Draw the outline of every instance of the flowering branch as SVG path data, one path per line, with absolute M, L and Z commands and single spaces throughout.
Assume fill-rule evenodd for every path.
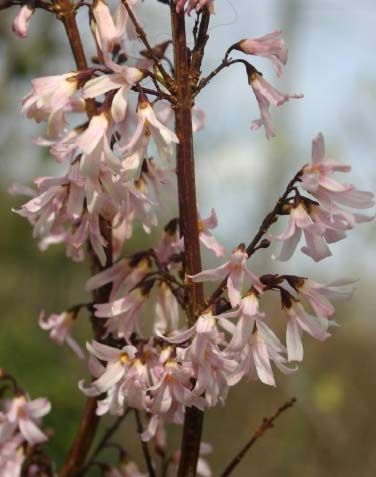
M 273 224 L 278 220 L 278 216 L 282 213 L 288 197 L 293 190 L 297 182 L 299 182 L 305 168 L 301 168 L 295 175 L 288 184 L 284 193 L 278 200 L 272 211 L 266 215 L 258 231 L 247 247 L 241 245 L 239 248 L 244 248 L 249 259 L 259 248 L 267 248 L 271 243 L 267 240 L 260 244 L 261 239 L 268 231 Z M 207 308 L 214 304 L 221 296 L 227 288 L 227 276 L 212 293 L 208 299 L 205 302 L 204 308 Z
M 234 458 L 227 466 L 223 473 L 222 472 L 221 477 L 228 477 L 234 470 L 239 464 L 252 447 L 265 433 L 265 432 L 274 427 L 274 422 L 279 416 L 290 408 L 293 407 L 296 402 L 296 398 L 292 398 L 279 408 L 274 415 L 268 418 L 264 418 L 262 423 L 256 431 L 252 437 Z

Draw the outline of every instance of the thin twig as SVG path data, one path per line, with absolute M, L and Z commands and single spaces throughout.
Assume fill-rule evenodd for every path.
M 300 179 L 303 173 L 304 168 L 300 169 L 289 183 L 283 195 L 278 200 L 274 208 L 264 219 L 258 231 L 245 250 L 248 255 L 248 258 L 252 256 L 259 247 L 257 247 L 262 238 L 267 232 L 269 229 L 275 222 L 282 210 L 288 196 L 293 189 L 295 185 Z M 208 308 L 218 300 L 227 287 L 227 276 L 212 293 L 209 298 L 205 302 L 204 309 Z
M 155 54 L 151 45 L 148 40 L 145 32 L 138 21 L 133 12 L 127 1 L 128 0 L 122 0 L 131 21 L 135 29 L 138 36 L 144 45 L 148 53 L 160 72 L 164 80 L 169 91 L 173 93 L 175 88 L 175 84 L 174 81 L 165 69 L 161 63 L 159 59 Z
M 156 475 L 152 461 L 149 449 L 147 442 L 143 441 L 141 437 L 141 435 L 143 432 L 143 426 L 141 420 L 140 413 L 139 411 L 135 409 L 134 411 L 137 425 L 137 430 L 140 436 L 140 440 L 147 468 L 149 473 L 149 477 L 156 477 Z
M 286 411 L 293 406 L 297 402 L 296 398 L 292 398 L 279 408 L 274 415 L 268 418 L 264 418 L 263 422 L 256 431 L 252 437 L 234 458 L 227 466 L 224 471 L 221 475 L 221 477 L 228 477 L 238 465 L 242 460 L 246 454 L 252 447 L 256 442 L 259 439 L 264 435 L 266 431 L 274 427 L 274 422 L 282 413 Z
M 124 420 L 130 412 L 130 408 L 127 408 L 122 416 L 119 416 L 114 422 L 106 431 L 93 452 L 89 459 L 87 463 L 81 472 L 83 475 L 91 467 L 96 460 L 101 451 L 105 448 L 109 440 L 118 429 Z
M 247 68 L 252 65 L 245 60 L 237 59 L 233 60 L 229 59 L 227 53 L 226 54 L 221 63 L 207 76 L 201 79 L 197 86 L 196 85 L 194 96 L 196 97 L 202 89 L 204 89 L 211 80 L 216 76 L 223 70 L 235 64 L 243 64 Z

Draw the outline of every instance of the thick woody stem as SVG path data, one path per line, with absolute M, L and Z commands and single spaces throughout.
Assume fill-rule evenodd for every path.
M 99 416 L 96 415 L 96 409 L 97 403 L 95 398 L 89 398 L 86 403 L 85 409 L 75 438 L 66 460 L 63 465 L 61 472 L 61 477 L 74 477 L 79 476 L 84 466 L 86 458 L 91 447 L 99 422 Z M 87 68 L 87 63 L 75 17 L 76 11 L 74 7 L 69 0 L 58 0 L 56 4 L 58 11 L 58 18 L 63 22 L 69 41 L 76 64 L 78 70 L 83 70 Z M 107 259 L 106 268 L 112 265 L 112 234 L 110 226 L 103 220 L 101 220 L 101 231 L 107 243 L 106 254 Z M 110 287 L 102 287 L 94 292 L 93 297 L 94 303 L 102 303 L 108 301 L 110 291 Z M 91 273 L 94 275 L 103 269 L 98 259 L 88 244 Z M 95 336 L 97 339 L 102 335 L 103 329 L 103 323 L 92 315 L 91 319 Z M 92 100 L 87 100 L 86 105 L 87 113 L 90 118 L 95 112 L 95 102 Z
M 177 170 L 179 197 L 180 231 L 183 236 L 185 245 L 184 264 L 185 273 L 192 275 L 201 272 L 201 264 L 195 179 L 193 144 L 192 123 L 192 94 L 189 70 L 189 51 L 187 47 L 184 12 L 176 13 L 174 2 L 171 2 L 172 33 L 173 37 L 177 105 L 175 105 L 176 129 L 179 140 L 177 155 Z M 181 456 L 178 473 L 178 477 L 194 477 L 196 472 L 203 422 L 203 413 L 195 408 L 187 408 L 186 411 L 181 449 Z M 202 284 L 191 283 L 187 285 L 188 320 L 190 325 L 194 324 L 196 311 L 202 307 L 204 300 Z

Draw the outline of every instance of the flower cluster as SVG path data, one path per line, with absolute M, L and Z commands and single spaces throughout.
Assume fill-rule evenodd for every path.
M 41 418 L 50 412 L 51 405 L 47 399 L 41 398 L 30 400 L 28 396 L 16 389 L 16 395 L 12 398 L 7 399 L 2 398 L 0 402 L 0 474 L 5 477 L 17 477 L 21 475 L 21 468 L 26 472 L 25 463 L 26 458 L 31 457 L 36 447 L 47 440 L 47 435 L 40 430 Z M 14 388 L 16 387 L 15 380 L 1 370 L 1 380 L 11 379 Z M 33 464 L 37 470 L 39 464 Z

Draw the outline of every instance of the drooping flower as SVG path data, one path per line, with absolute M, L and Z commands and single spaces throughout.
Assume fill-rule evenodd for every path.
M 22 111 L 28 118 L 32 118 L 39 122 L 46 119 L 50 114 L 54 113 L 63 108 L 69 101 L 72 96 L 76 93 L 78 85 L 78 75 L 74 72 L 64 74 L 37 78 L 32 81 L 32 90 L 22 99 Z
M 66 342 L 68 346 L 72 349 L 79 358 L 83 359 L 84 355 L 81 348 L 70 334 L 77 312 L 70 311 L 66 311 L 60 314 L 51 314 L 47 319 L 46 314 L 43 310 L 39 317 L 39 324 L 42 329 L 50 332 L 49 334 L 51 339 L 61 346 Z
M 95 21 L 95 29 L 97 41 L 100 47 L 105 54 L 108 52 L 112 52 L 114 48 L 120 44 L 126 29 L 127 18 L 128 16 L 125 8 L 122 2 L 119 2 L 118 8 L 114 19 L 105 0 L 95 0 L 92 10 Z
M 343 209 L 343 206 L 355 209 L 366 209 L 375 206 L 374 194 L 370 192 L 357 190 L 352 184 L 342 184 L 331 176 L 336 172 L 349 172 L 351 167 L 334 160 L 325 158 L 325 146 L 323 134 L 319 133 L 312 141 L 312 164 L 305 166 L 301 179 L 302 187 L 316 198 L 320 204 L 329 214 L 331 221 L 339 220 L 347 224 L 348 228 L 352 228 L 356 222 L 364 222 L 374 218 L 360 214 L 351 212 L 347 209 Z
M 282 37 L 282 30 L 277 30 L 258 38 L 252 39 L 245 39 L 240 41 L 235 48 L 247 54 L 264 57 L 270 60 L 278 77 L 281 75 L 283 66 L 287 63 L 288 55 L 288 50 Z
M 98 77 L 91 80 L 86 83 L 83 89 L 83 94 L 85 98 L 94 98 L 110 91 L 117 91 L 112 100 L 111 107 L 111 115 L 116 124 L 125 118 L 125 116 L 128 104 L 128 98 L 131 88 L 142 79 L 143 74 L 139 69 L 132 67 L 118 65 L 107 58 L 106 63 L 114 73 Z
M 303 232 L 306 240 L 306 246 L 301 249 L 303 253 L 307 254 L 317 262 L 331 255 L 330 250 L 323 236 L 325 228 L 322 224 L 313 222 L 308 211 L 306 206 L 303 202 L 299 202 L 296 206 L 291 207 L 289 219 L 289 225 L 286 231 L 276 236 L 275 239 L 283 241 L 283 246 L 277 258 L 282 261 L 286 261 L 290 259 L 295 250 Z
M 275 136 L 269 111 L 270 105 L 277 107 L 282 105 L 291 99 L 298 99 L 303 98 L 303 94 L 296 94 L 290 95 L 281 93 L 269 84 L 256 70 L 253 70 L 249 75 L 249 83 L 256 97 L 259 107 L 261 115 L 261 118 L 253 121 L 251 125 L 251 130 L 257 130 L 262 126 L 264 126 L 267 139 Z
M 230 302 L 233 307 L 240 304 L 244 277 L 245 275 L 251 283 L 258 291 L 262 292 L 263 286 L 258 277 L 248 269 L 246 263 L 248 256 L 244 249 L 238 248 L 232 254 L 229 261 L 217 268 L 204 271 L 189 277 L 193 282 L 215 281 L 227 278 L 227 288 Z
M 269 328 L 265 322 L 265 313 L 259 312 L 259 301 L 256 293 L 251 290 L 242 300 L 239 309 L 231 312 L 221 314 L 217 317 L 220 324 L 224 325 L 223 320 L 230 318 L 239 318 L 238 323 L 230 328 L 232 336 L 230 341 L 225 350 L 226 354 L 238 364 L 237 368 L 231 375 L 229 379 L 229 385 L 235 385 L 244 377 L 251 379 L 259 379 L 264 383 L 270 385 L 275 386 L 275 381 L 271 365 L 272 360 L 280 370 L 287 375 L 295 370 L 285 366 L 287 359 L 283 356 L 286 350 L 277 337 Z
M 21 38 L 26 38 L 28 35 L 28 31 L 31 18 L 34 12 L 34 8 L 32 8 L 30 4 L 24 4 L 17 15 L 14 20 L 12 26 L 12 30 Z
M 320 341 L 324 341 L 331 336 L 328 332 L 329 323 L 328 319 L 321 316 L 312 316 L 307 313 L 299 301 L 295 299 L 287 292 L 282 290 L 281 293 L 283 310 L 285 311 L 287 319 L 286 340 L 288 359 L 290 361 L 302 361 L 303 357 L 302 330 L 309 334 L 314 338 Z
M 351 297 L 354 289 L 355 280 L 338 280 L 324 285 L 309 279 L 287 275 L 283 276 L 291 286 L 302 296 L 307 299 L 310 304 L 317 315 L 323 317 L 330 317 L 335 313 L 335 309 L 330 300 L 345 300 Z
M 112 302 L 120 290 L 126 293 L 140 282 L 151 269 L 151 259 L 143 254 L 136 254 L 133 256 L 128 258 L 124 258 L 112 266 L 91 277 L 86 284 L 86 290 L 91 291 L 101 287 L 109 283 L 112 283 L 111 294 L 109 298 Z

